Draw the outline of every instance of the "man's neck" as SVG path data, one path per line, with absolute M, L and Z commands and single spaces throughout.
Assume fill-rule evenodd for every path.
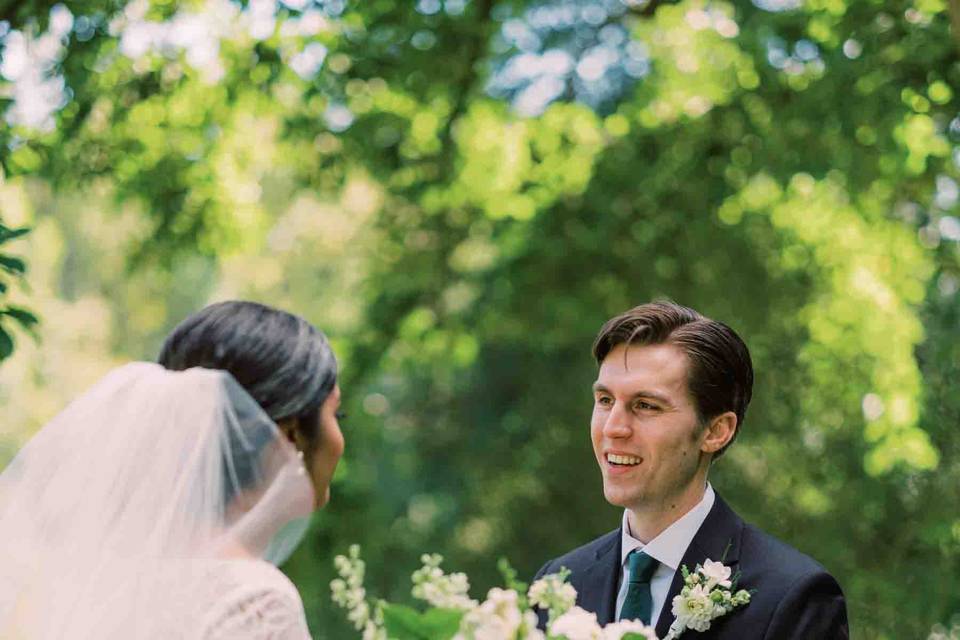
M 701 482 L 695 482 L 681 494 L 654 503 L 639 505 L 628 510 L 628 521 L 631 536 L 646 544 L 652 540 L 696 506 L 703 499 L 706 487 L 706 479 Z

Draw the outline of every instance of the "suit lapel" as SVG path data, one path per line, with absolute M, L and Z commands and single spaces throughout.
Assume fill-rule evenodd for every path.
M 595 553 L 595 560 L 583 574 L 581 586 L 579 590 L 581 597 L 581 607 L 587 610 L 596 612 L 599 623 L 605 625 L 613 621 L 615 613 L 615 605 L 616 591 L 621 567 L 620 552 L 621 530 L 617 529 L 600 540 Z
M 722 560 L 725 565 L 733 567 L 734 574 L 739 560 L 741 534 L 744 523 L 717 494 L 715 502 L 710 512 L 691 542 L 681 561 L 681 566 L 686 565 L 692 572 L 697 564 L 701 564 L 707 559 L 718 561 Z M 665 637 L 674 619 L 672 612 L 672 599 L 679 594 L 683 586 L 682 574 L 678 567 L 656 625 L 657 637 Z

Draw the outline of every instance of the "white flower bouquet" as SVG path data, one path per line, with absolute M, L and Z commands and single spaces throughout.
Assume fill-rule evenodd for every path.
M 619 621 L 601 628 L 595 615 L 575 606 L 577 592 L 566 580 L 567 572 L 546 576 L 527 587 L 516 579 L 516 574 L 504 559 L 499 566 L 507 583 L 505 588 L 492 588 L 483 603 L 469 597 L 469 581 L 464 573 L 446 574 L 440 567 L 442 557 L 435 554 L 422 556 L 423 566 L 412 574 L 412 597 L 426 602 L 428 606 L 423 612 L 406 606 L 368 598 L 363 584 L 365 569 L 358 545 L 352 545 L 347 556 L 336 556 L 335 565 L 340 577 L 331 582 L 332 597 L 335 603 L 348 612 L 348 618 L 361 633 L 363 640 L 657 640 L 654 629 L 637 621 Z M 535 606 L 548 613 L 547 633 L 539 629 Z

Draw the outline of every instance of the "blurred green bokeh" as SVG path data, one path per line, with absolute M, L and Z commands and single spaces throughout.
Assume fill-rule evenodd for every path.
M 605 318 L 656 296 L 670 297 L 734 326 L 752 348 L 757 375 L 754 399 L 741 438 L 713 470 L 713 483 L 744 517 L 822 561 L 847 592 L 855 639 L 925 638 L 960 609 L 953 578 L 960 570 L 960 218 L 960 34 L 947 0 L 554 1 L 494 0 L 266 0 L 0 1 L 0 178 L 0 359 L 16 344 L 0 368 L 0 467 L 53 414 L 110 367 L 132 358 L 153 359 L 164 334 L 183 316 L 218 298 L 252 298 L 302 314 L 329 333 L 342 362 L 347 452 L 336 477 L 332 503 L 317 516 L 312 534 L 285 568 L 303 593 L 311 628 L 318 639 L 354 637 L 328 598 L 333 556 L 357 541 L 369 563 L 368 587 L 379 595 L 405 601 L 421 551 L 441 552 L 449 567 L 471 573 L 477 596 L 499 581 L 495 560 L 505 555 L 527 576 L 548 559 L 618 525 L 618 513 L 603 500 L 588 438 L 592 338 Z

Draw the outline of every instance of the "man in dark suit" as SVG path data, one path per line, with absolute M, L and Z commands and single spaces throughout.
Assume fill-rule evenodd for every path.
M 736 439 L 752 394 L 753 370 L 747 347 L 732 329 L 693 310 L 665 301 L 638 306 L 605 323 L 592 348 L 599 367 L 590 432 L 607 500 L 625 510 L 620 528 L 542 566 L 536 578 L 568 568 L 571 583 L 578 591 L 577 605 L 596 614 L 601 625 L 623 619 L 638 619 L 655 627 L 658 637 L 665 637 L 675 617 L 671 604 L 683 587 L 682 565 L 693 571 L 707 560 L 722 562 L 739 576 L 738 587 L 752 592 L 751 602 L 713 620 L 708 631 L 684 631 L 681 639 L 724 640 L 829 640 L 849 638 L 846 605 L 839 584 L 819 563 L 745 522 L 717 495 L 707 481 L 710 464 Z

